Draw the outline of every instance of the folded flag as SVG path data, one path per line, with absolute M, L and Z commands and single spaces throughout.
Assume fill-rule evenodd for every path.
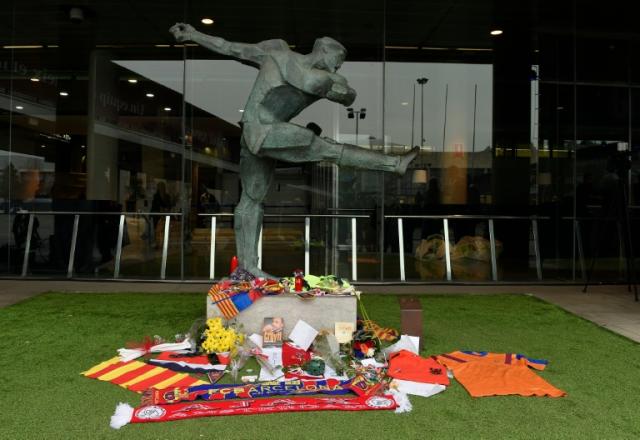
M 89 369 L 81 374 L 87 377 L 112 383 L 135 392 L 141 393 L 149 388 L 167 388 L 171 386 L 184 387 L 196 385 L 207 384 L 205 382 L 183 373 L 178 373 L 163 367 L 151 365 L 138 361 L 121 362 L 117 356 Z
M 207 355 L 187 356 L 174 352 L 163 352 L 156 358 L 148 360 L 148 364 L 164 367 L 174 371 L 203 374 L 216 370 L 225 370 L 226 366 L 221 364 L 211 364 Z
M 250 283 L 245 282 L 232 285 L 228 281 L 220 283 L 214 284 L 210 289 L 208 293 L 211 300 L 219 309 L 222 315 L 228 320 L 233 318 L 262 296 L 260 289 L 256 288 L 252 288 Z

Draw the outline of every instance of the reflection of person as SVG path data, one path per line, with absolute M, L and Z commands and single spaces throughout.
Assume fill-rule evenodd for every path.
M 25 246 L 28 233 L 28 226 L 29 214 L 18 214 L 15 215 L 12 227 L 12 232 L 14 236 L 14 240 L 17 248 L 21 249 Z M 34 216 L 30 247 L 33 250 L 38 248 L 41 240 L 38 230 L 39 226 L 39 220 L 37 216 Z
M 201 183 L 198 200 L 198 204 L 197 208 L 199 213 L 216 213 L 220 211 L 220 205 L 214 194 L 210 192 L 206 185 L 202 184 Z M 199 226 L 205 226 L 211 219 L 210 217 L 198 216 L 197 222 Z
M 428 189 L 426 193 L 425 200 L 425 204 L 431 206 L 440 204 L 440 195 L 439 182 L 437 178 L 433 177 L 429 180 Z
M 432 177 L 429 181 L 428 188 L 424 197 L 424 205 L 425 207 L 424 212 L 427 214 L 433 214 L 433 208 L 441 204 L 439 182 L 436 177 Z M 440 220 L 430 219 L 432 220 L 427 219 L 422 221 L 422 226 L 421 236 L 423 239 L 438 231 L 442 223 Z
M 311 104 L 323 98 L 347 106 L 354 102 L 356 93 L 344 77 L 335 73 L 342 64 L 346 56 L 346 49 L 338 42 L 328 37 L 317 38 L 311 53 L 304 55 L 293 52 L 285 41 L 278 39 L 263 41 L 256 44 L 235 43 L 201 33 L 188 24 L 178 23 L 169 30 L 179 42 L 192 41 L 212 51 L 237 58 L 258 67 L 260 71 L 244 109 L 241 124 L 242 129 L 241 144 L 240 174 L 242 185 L 242 195 L 235 211 L 236 246 L 240 263 L 253 274 L 268 276 L 257 267 L 258 259 L 257 248 L 263 213 L 262 203 L 268 191 L 273 176 L 276 160 L 297 163 L 328 161 L 341 165 L 376 170 L 390 171 L 403 174 L 409 164 L 417 154 L 416 148 L 403 156 L 388 156 L 380 152 L 340 143 L 318 136 L 310 129 L 288 122 Z
M 166 190 L 166 186 L 165 182 L 160 181 L 157 185 L 157 190 L 153 197 L 151 208 L 151 212 L 156 213 L 169 212 L 171 206 L 171 202 L 170 197 Z M 153 218 L 154 232 L 162 216 L 154 215 Z
M 201 185 L 199 200 L 199 210 L 205 213 L 218 212 L 220 209 L 220 205 L 215 195 L 211 193 L 205 185 Z

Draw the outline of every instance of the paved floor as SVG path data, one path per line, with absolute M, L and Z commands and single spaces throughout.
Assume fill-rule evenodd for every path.
M 491 294 L 500 293 L 531 294 L 550 302 L 610 330 L 636 341 L 640 343 L 640 302 L 634 302 L 632 294 L 628 292 L 626 286 L 609 285 L 591 286 L 586 294 L 581 292 L 582 286 L 496 285 L 471 286 L 449 285 L 385 285 L 383 286 L 361 286 L 362 291 L 368 293 L 433 294 Z M 150 293 L 169 292 L 207 292 L 210 283 L 174 283 L 128 282 L 122 281 L 112 282 L 70 281 L 0 280 L 0 308 L 13 304 L 47 291 L 74 292 L 146 292 Z

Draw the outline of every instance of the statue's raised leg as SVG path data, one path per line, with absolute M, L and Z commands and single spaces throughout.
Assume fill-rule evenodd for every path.
M 269 157 L 287 162 L 300 163 L 310 162 L 329 161 L 339 165 L 363 169 L 387 171 L 397 173 L 401 175 L 405 173 L 408 166 L 418 153 L 419 149 L 415 148 L 403 155 L 398 156 L 388 155 L 381 152 L 347 144 L 341 144 L 327 138 L 318 137 L 308 129 L 291 123 L 278 123 L 264 127 L 268 132 L 261 145 L 259 154 L 264 157 Z
M 241 266 L 253 274 L 264 277 L 275 278 L 258 268 L 258 243 L 263 217 L 263 209 L 262 204 L 270 186 L 273 175 L 274 165 L 272 160 L 243 152 L 240 162 L 240 174 L 242 186 L 242 192 L 240 200 L 234 211 L 234 227 L 236 239 L 236 247 L 239 261 Z

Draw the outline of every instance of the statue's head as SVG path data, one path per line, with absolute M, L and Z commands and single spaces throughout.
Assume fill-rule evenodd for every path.
M 317 61 L 315 67 L 332 72 L 337 71 L 345 60 L 347 52 L 345 47 L 337 41 L 329 37 L 323 37 L 316 39 L 314 44 L 312 53 L 314 54 Z

